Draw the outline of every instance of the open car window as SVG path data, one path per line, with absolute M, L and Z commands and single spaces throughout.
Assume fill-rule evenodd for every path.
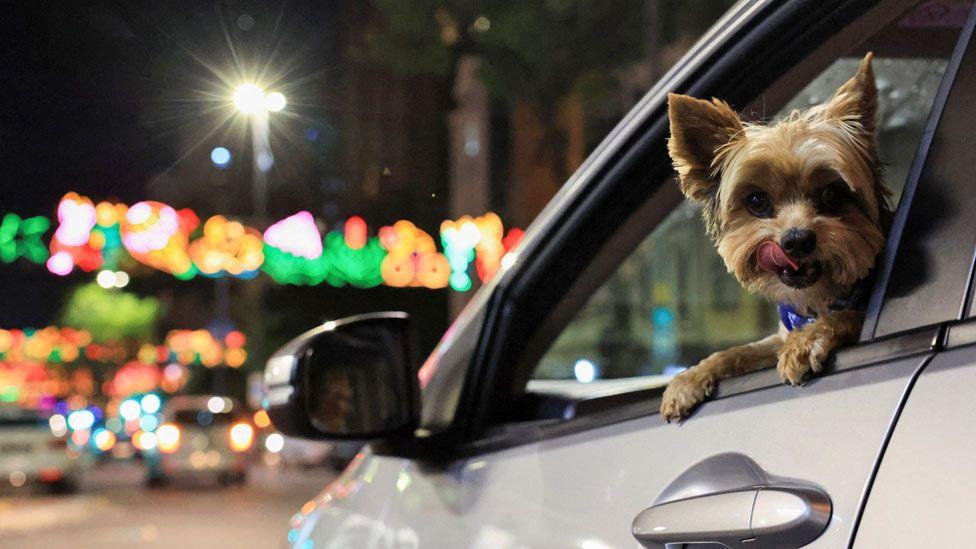
M 664 385 L 671 376 L 697 363 L 708 354 L 738 344 L 757 340 L 776 331 L 778 320 L 774 305 L 744 291 L 726 269 L 705 233 L 698 207 L 686 201 L 666 216 L 573 316 L 535 366 L 526 390 L 530 393 L 578 398 L 593 397 Z M 962 22 L 933 16 L 924 1 L 851 49 L 838 52 L 805 80 L 797 80 L 795 71 L 773 86 L 773 93 L 762 93 L 745 111 L 758 117 L 782 115 L 823 102 L 854 73 L 858 62 L 867 51 L 875 51 L 874 67 L 879 91 L 878 139 L 887 185 L 893 194 L 892 209 L 898 202 Z M 786 98 L 775 105 L 766 100 L 775 97 Z

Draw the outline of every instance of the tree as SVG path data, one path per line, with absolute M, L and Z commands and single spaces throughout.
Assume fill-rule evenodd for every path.
M 160 315 L 161 309 L 158 299 L 151 297 L 141 298 L 134 294 L 115 290 L 105 290 L 93 282 L 78 287 L 71 294 L 61 314 L 59 321 L 62 325 L 89 331 L 95 341 L 116 341 L 130 338 L 139 341 L 151 341 L 155 338 L 157 321 Z

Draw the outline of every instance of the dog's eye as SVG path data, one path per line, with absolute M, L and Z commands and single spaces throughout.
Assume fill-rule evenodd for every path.
M 751 214 L 757 217 L 769 217 L 772 212 L 772 206 L 768 196 L 765 192 L 758 191 L 750 194 L 745 198 L 745 206 Z
M 847 192 L 842 186 L 843 182 L 836 182 L 829 185 L 822 190 L 819 202 L 820 209 L 823 213 L 832 214 L 839 213 L 847 196 Z

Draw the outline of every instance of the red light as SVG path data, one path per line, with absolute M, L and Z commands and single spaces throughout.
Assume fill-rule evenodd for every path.
M 346 220 L 344 227 L 344 236 L 346 245 L 351 249 L 356 250 L 363 248 L 367 242 L 367 225 L 364 219 L 359 216 L 353 216 Z
M 56 482 L 62 480 L 64 477 L 64 472 L 58 469 L 53 469 L 45 468 L 39 470 L 37 474 L 38 480 L 42 482 Z

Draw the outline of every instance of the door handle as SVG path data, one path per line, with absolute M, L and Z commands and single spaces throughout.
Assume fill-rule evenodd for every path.
M 829 521 L 832 508 L 829 497 L 823 490 L 809 483 L 769 475 L 746 455 L 728 453 L 708 458 L 684 472 L 669 485 L 654 504 L 637 515 L 632 524 L 632 534 L 645 548 L 664 549 L 672 544 L 713 543 L 733 549 L 798 548 L 811 542 L 821 534 Z

